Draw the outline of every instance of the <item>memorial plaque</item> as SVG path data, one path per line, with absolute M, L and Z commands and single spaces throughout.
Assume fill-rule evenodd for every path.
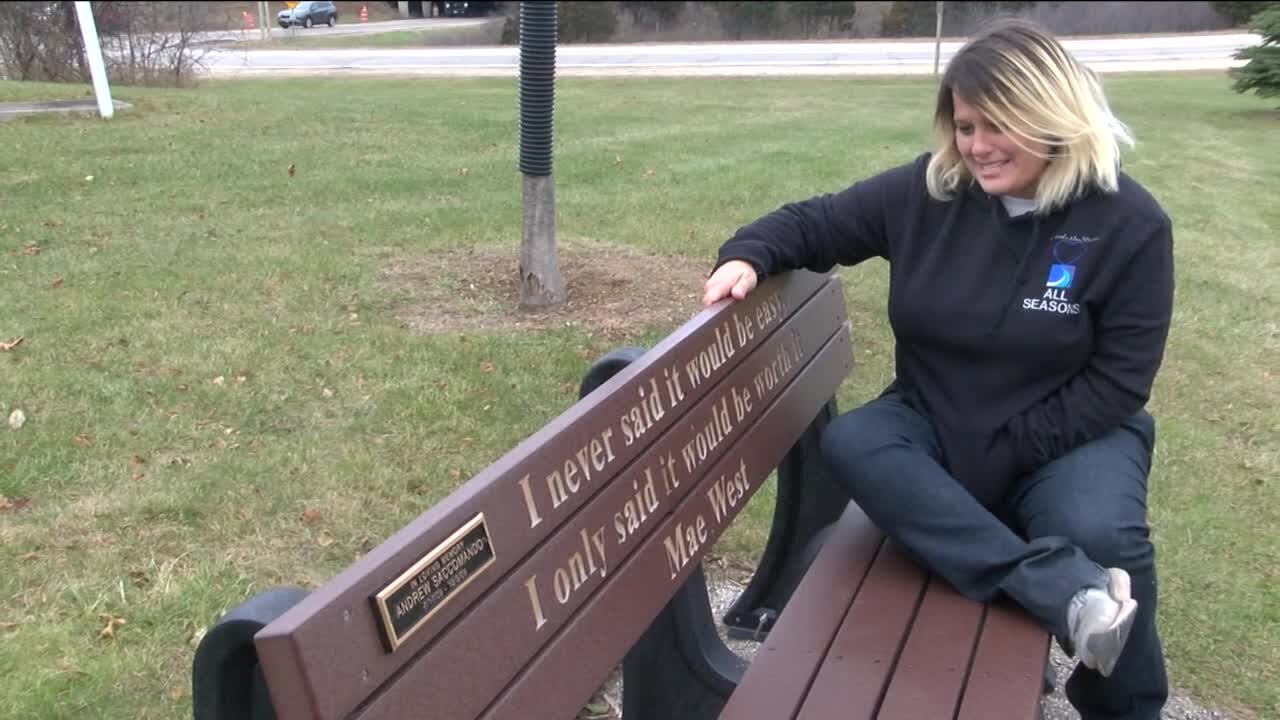
M 421 558 L 395 580 L 371 598 L 382 627 L 384 643 L 388 651 L 394 651 L 454 595 L 495 562 L 495 555 L 482 512 Z

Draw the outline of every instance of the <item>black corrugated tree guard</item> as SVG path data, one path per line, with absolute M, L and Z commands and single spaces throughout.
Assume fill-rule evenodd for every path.
M 523 234 L 519 268 L 521 280 L 521 308 L 528 310 L 546 309 L 562 304 L 566 296 L 563 279 L 560 271 L 555 234 L 555 209 L 552 159 L 555 55 L 557 39 L 557 2 L 551 1 L 520 2 L 519 19 L 520 64 L 519 69 L 520 141 L 519 165 L 523 178 Z

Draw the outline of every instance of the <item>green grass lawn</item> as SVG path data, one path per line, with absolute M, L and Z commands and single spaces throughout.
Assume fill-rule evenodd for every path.
M 514 81 L 358 78 L 208 83 L 194 90 L 115 89 L 133 107 L 106 123 L 90 117 L 37 117 L 0 125 L 0 340 L 26 339 L 0 356 L 0 420 L 21 408 L 27 421 L 19 430 L 0 422 L 0 714 L 7 718 L 189 718 L 190 663 L 199 634 L 223 611 L 269 586 L 322 583 L 571 404 L 588 361 L 618 344 L 650 344 L 675 328 L 660 324 L 618 339 L 579 324 L 539 331 L 411 333 L 395 318 L 405 293 L 382 280 L 385 268 L 466 247 L 508 250 L 514 275 L 521 228 Z M 1232 94 L 1222 73 L 1110 77 L 1114 105 L 1141 141 L 1125 166 L 1162 201 L 1176 224 L 1177 305 L 1167 358 L 1150 407 L 1161 425 L 1150 505 L 1162 585 L 1160 620 L 1173 683 L 1206 703 L 1255 717 L 1280 717 L 1280 329 L 1280 202 L 1280 116 L 1264 101 Z M 822 192 L 911 158 L 926 147 L 930 80 L 849 78 L 560 80 L 557 92 L 556 190 L 561 241 L 624 248 L 651 256 L 653 273 L 677 265 L 705 266 L 734 229 L 786 201 Z M 839 392 L 843 408 L 870 399 L 891 377 L 892 339 L 884 315 L 887 272 L 879 262 L 844 270 L 860 366 Z M 758 502 L 747 523 L 717 549 L 748 561 L 768 526 Z M 0 83 L 0 100 L 85 96 L 85 88 Z

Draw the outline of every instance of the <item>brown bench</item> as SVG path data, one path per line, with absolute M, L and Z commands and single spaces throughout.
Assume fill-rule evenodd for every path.
M 798 271 L 770 279 L 744 301 L 707 309 L 648 351 L 625 347 L 590 368 L 577 403 L 316 591 L 277 588 L 251 598 L 223 616 L 202 639 L 192 666 L 196 720 L 320 718 L 571 719 L 622 661 L 625 720 L 700 720 L 704 718 L 1035 718 L 1049 638 L 1016 608 L 968 602 L 902 556 L 830 482 L 816 448 L 823 429 L 836 413 L 834 394 L 853 366 L 845 303 L 837 277 Z M 754 577 L 724 618 L 732 634 L 764 641 L 751 663 L 727 650 L 711 617 L 700 560 L 776 468 L 777 498 L 771 533 Z

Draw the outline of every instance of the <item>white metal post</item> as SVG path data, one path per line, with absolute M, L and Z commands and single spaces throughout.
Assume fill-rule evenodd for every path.
M 100 115 L 104 118 L 112 118 L 114 110 L 100 44 L 89 1 L 77 0 L 74 4 L 77 17 L 81 30 L 87 59 L 89 63 L 91 75 Z
M 935 59 L 933 72 L 935 79 L 938 75 L 940 59 L 940 51 L 942 38 L 943 12 L 944 4 L 942 0 L 936 1 L 936 32 Z
M 269 3 L 265 0 L 260 0 L 258 4 L 259 8 L 259 15 L 260 33 L 263 40 L 271 40 L 271 24 L 273 21 L 270 14 Z

